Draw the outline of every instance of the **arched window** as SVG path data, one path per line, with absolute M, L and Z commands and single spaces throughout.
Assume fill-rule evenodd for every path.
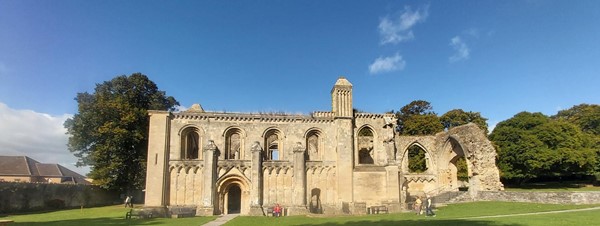
M 320 139 L 320 135 L 319 131 L 313 130 L 308 133 L 307 132 L 306 145 L 306 160 L 313 160 L 313 161 L 317 160 L 321 160 L 322 151 L 321 150 Z
M 425 150 L 415 143 L 408 148 L 408 164 L 409 172 L 412 173 L 421 173 L 426 172 L 428 168 L 426 154 Z
M 374 138 L 373 131 L 368 127 L 364 127 L 359 131 L 358 136 L 358 147 L 359 153 L 358 151 L 359 157 L 358 155 L 359 164 L 374 164 L 374 142 Z
M 200 137 L 198 133 L 196 128 L 186 128 L 181 134 L 181 159 L 198 159 L 199 157 L 199 149 L 201 145 L 200 142 Z
M 238 129 L 232 129 L 226 132 L 226 141 L 225 154 L 224 158 L 227 159 L 242 159 L 242 140 L 241 131 Z
M 282 160 L 282 151 L 281 133 L 277 130 L 271 130 L 266 133 L 265 138 L 265 147 L 263 157 L 266 160 Z

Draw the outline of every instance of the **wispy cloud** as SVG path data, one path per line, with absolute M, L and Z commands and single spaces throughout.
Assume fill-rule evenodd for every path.
M 421 7 L 414 11 L 408 6 L 405 6 L 404 10 L 400 11 L 398 16 L 386 16 L 380 19 L 380 22 L 378 27 L 381 38 L 380 44 L 393 44 L 414 39 L 414 34 L 412 29 L 417 23 L 425 21 L 428 15 L 429 4 L 425 6 Z
M 450 45 L 454 50 L 455 51 L 454 55 L 450 56 L 449 60 L 451 63 L 469 59 L 470 53 L 470 49 L 460 36 L 456 36 L 451 39 L 450 44 Z
M 393 56 L 387 57 L 380 57 L 375 60 L 369 67 L 369 70 L 370 74 L 376 74 L 394 71 L 401 70 L 405 68 L 406 63 L 405 61 L 399 53 L 397 53 Z
M 67 114 L 59 116 L 54 116 L 29 110 L 19 110 L 13 109 L 5 104 L 0 102 L 0 152 L 2 155 L 23 156 L 28 156 L 43 163 L 57 163 L 84 175 L 89 171 L 89 167 L 77 168 L 74 165 L 77 160 L 67 149 L 68 136 L 65 134 L 66 130 L 63 126 L 64 121 L 68 118 L 73 116 Z

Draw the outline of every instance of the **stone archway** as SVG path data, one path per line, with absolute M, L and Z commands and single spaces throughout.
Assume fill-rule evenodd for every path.
M 440 163 L 445 162 L 449 163 L 462 154 L 466 159 L 468 171 L 469 191 L 474 194 L 478 191 L 494 191 L 503 190 L 503 185 L 500 181 L 499 172 L 495 162 L 496 156 L 496 151 L 491 143 L 487 138 L 484 132 L 472 123 L 452 128 L 444 133 L 440 133 L 437 137 L 439 148 L 443 153 L 438 160 Z M 440 169 L 440 183 L 446 177 L 449 183 L 454 177 L 451 173 L 451 169 Z M 454 190 L 459 188 L 457 187 L 451 189 Z
M 244 215 L 249 213 L 249 205 L 250 187 L 248 181 L 245 177 L 235 174 L 231 174 L 221 178 L 217 182 L 217 202 L 216 204 L 217 214 L 240 214 Z

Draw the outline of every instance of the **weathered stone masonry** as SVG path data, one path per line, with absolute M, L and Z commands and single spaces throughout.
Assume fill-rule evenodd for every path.
M 175 113 L 160 111 L 150 111 L 150 130 L 146 187 L 146 208 L 158 208 L 184 206 L 196 208 L 197 215 L 239 213 L 247 215 L 264 215 L 267 208 L 279 202 L 290 215 L 309 213 L 354 214 L 366 213 L 366 207 L 385 204 L 392 211 L 401 211 L 407 195 L 426 194 L 434 195 L 441 192 L 458 190 L 455 165 L 457 156 L 465 156 L 469 165 L 469 191 L 495 191 L 503 189 L 495 163 L 495 151 L 481 130 L 472 124 L 451 129 L 433 136 L 397 136 L 394 131 L 396 118 L 391 114 L 354 113 L 352 101 L 352 84 L 344 78 L 338 78 L 332 90 L 332 112 L 315 112 L 310 115 L 254 114 L 205 112 L 198 104 L 186 111 Z M 428 171 L 416 174 L 408 171 L 408 148 L 416 144 L 426 152 Z

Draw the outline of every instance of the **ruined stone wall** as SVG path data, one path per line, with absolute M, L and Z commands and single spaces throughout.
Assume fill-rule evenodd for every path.
M 389 156 L 384 143 L 385 139 L 391 137 L 393 138 L 393 128 L 384 128 L 385 124 L 383 118 L 385 114 L 379 114 L 357 113 L 354 123 L 354 135 L 355 139 L 354 144 L 355 148 L 354 152 L 355 165 L 359 165 L 359 155 L 358 151 L 366 147 L 360 146 L 363 145 L 367 142 L 361 140 L 358 133 L 361 129 L 366 127 L 371 129 L 373 132 L 373 141 L 372 145 L 373 149 L 372 154 L 373 160 L 373 164 L 381 166 L 389 164 L 387 160 Z M 390 155 L 394 155 L 393 151 Z
M 322 147 L 319 149 L 323 151 L 320 155 L 321 159 L 325 161 L 336 161 L 335 153 L 336 143 L 335 131 L 333 119 L 318 119 L 305 116 L 266 116 L 246 114 L 208 113 L 179 113 L 174 116 L 171 126 L 170 159 L 172 160 L 181 159 L 181 135 L 180 133 L 183 128 L 192 126 L 200 130 L 201 147 L 206 144 L 209 140 L 213 140 L 219 151 L 224 153 L 226 138 L 224 133 L 227 129 L 234 128 L 239 128 L 242 132 L 242 139 L 241 148 L 242 152 L 240 159 L 251 160 L 251 154 L 250 149 L 252 144 L 257 140 L 263 147 L 265 142 L 264 133 L 269 130 L 276 129 L 283 133 L 281 138 L 283 142 L 280 146 L 280 160 L 289 161 L 292 159 L 292 148 L 296 142 L 300 142 L 306 146 L 306 132 L 313 130 L 321 131 L 320 136 Z M 220 161 L 224 159 L 224 154 L 222 153 L 219 156 Z
M 515 202 L 547 203 L 550 204 L 600 204 L 600 192 L 520 192 L 498 191 L 481 191 L 477 193 L 476 200 L 481 201 L 492 201 Z
M 444 146 L 449 144 L 451 139 L 457 141 L 463 151 L 467 161 L 470 173 L 469 184 L 469 191 L 473 192 L 480 191 L 496 191 L 503 190 L 503 185 L 500 181 L 499 171 L 496 165 L 496 157 L 497 153 L 492 144 L 482 130 L 478 128 L 475 124 L 470 123 L 466 125 L 455 127 L 446 132 L 437 134 L 436 137 L 436 142 L 439 150 L 444 150 Z M 448 161 L 448 159 L 441 158 L 437 161 Z

